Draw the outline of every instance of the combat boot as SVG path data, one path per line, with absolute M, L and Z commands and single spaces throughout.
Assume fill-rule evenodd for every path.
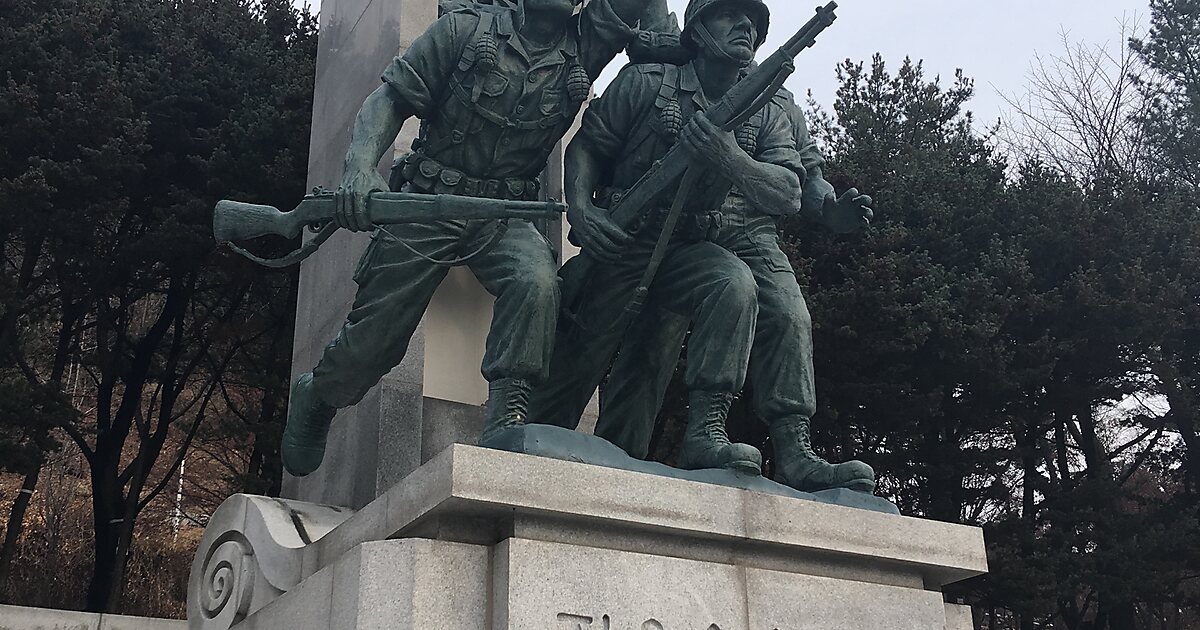
M 689 394 L 688 422 L 677 460 L 677 466 L 682 469 L 729 468 L 745 473 L 757 475 L 761 474 L 761 452 L 750 444 L 730 443 L 726 427 L 727 417 L 733 397 L 733 393 L 694 391 Z
M 798 416 L 789 416 L 778 419 L 770 424 L 770 434 L 774 447 L 774 459 L 775 481 L 800 491 L 809 492 L 837 488 L 843 488 L 868 493 L 874 490 L 875 478 L 873 469 L 864 462 L 853 460 L 844 463 L 832 464 L 815 454 L 811 446 L 809 426 L 809 419 Z
M 525 379 L 501 378 L 489 383 L 489 394 L 485 410 L 485 425 L 478 442 L 479 446 L 502 447 L 502 434 L 509 429 L 524 426 L 528 411 L 531 386 Z
M 291 474 L 298 477 L 306 476 L 319 468 L 324 456 L 330 424 L 336 413 L 337 409 L 322 402 L 313 390 L 313 373 L 305 373 L 299 377 L 292 390 L 289 402 L 287 421 L 283 434 L 281 445 L 281 455 L 284 468 Z

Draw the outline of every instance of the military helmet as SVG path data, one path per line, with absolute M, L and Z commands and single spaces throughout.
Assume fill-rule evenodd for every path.
M 682 42 L 687 46 L 691 46 L 690 30 L 700 23 L 703 15 L 716 6 L 728 3 L 734 3 L 742 6 L 747 9 L 757 28 L 758 36 L 755 44 L 756 48 L 762 45 L 768 33 L 770 12 L 768 7 L 763 0 L 690 0 L 685 12 Z

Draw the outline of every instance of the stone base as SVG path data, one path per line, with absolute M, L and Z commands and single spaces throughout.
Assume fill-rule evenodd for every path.
M 180 620 L 128 616 L 104 613 L 93 613 L 8 605 L 0 604 L 0 630 L 182 630 L 187 627 L 187 622 Z
M 987 571 L 981 530 L 733 487 L 454 444 L 358 513 L 256 497 L 233 497 L 212 518 L 193 568 L 189 597 L 191 628 L 292 629 L 402 628 L 616 630 L 969 629 L 969 610 L 943 604 L 941 586 Z
M 611 442 L 593 435 L 544 424 L 528 424 L 506 430 L 497 435 L 490 446 L 511 452 L 602 466 L 678 479 L 718 485 L 881 512 L 898 515 L 899 511 L 894 504 L 877 496 L 840 488 L 816 491 L 812 493 L 798 491 L 758 475 L 747 474 L 728 469 L 685 470 L 671 467 L 661 463 L 633 458 Z

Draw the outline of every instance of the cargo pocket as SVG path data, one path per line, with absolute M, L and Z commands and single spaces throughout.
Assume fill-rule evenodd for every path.
M 753 246 L 755 255 L 770 272 L 780 272 L 795 273 L 790 261 L 779 246 L 777 229 L 774 220 L 768 217 L 756 217 L 748 220 L 745 225 L 746 238 Z
M 375 259 L 380 240 L 378 231 L 371 235 L 369 244 L 359 260 L 352 275 L 353 282 L 361 286 L 363 283 L 363 279 L 366 273 L 371 267 Z
M 548 117 L 556 117 L 561 114 L 563 105 L 563 94 L 562 90 L 556 89 L 548 89 L 543 90 L 540 107 L 542 115 Z

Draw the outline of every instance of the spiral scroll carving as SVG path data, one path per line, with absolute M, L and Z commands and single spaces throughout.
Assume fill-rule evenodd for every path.
M 188 630 L 227 630 L 260 610 L 299 584 L 305 577 L 301 569 L 304 549 L 348 519 L 355 512 L 339 508 L 274 498 L 237 494 L 226 499 L 211 516 L 193 561 L 188 588 Z
M 245 617 L 249 611 L 256 579 L 257 563 L 250 545 L 241 537 L 235 535 L 213 547 L 202 567 L 198 588 L 199 611 L 203 617 L 203 628 L 226 630 Z

